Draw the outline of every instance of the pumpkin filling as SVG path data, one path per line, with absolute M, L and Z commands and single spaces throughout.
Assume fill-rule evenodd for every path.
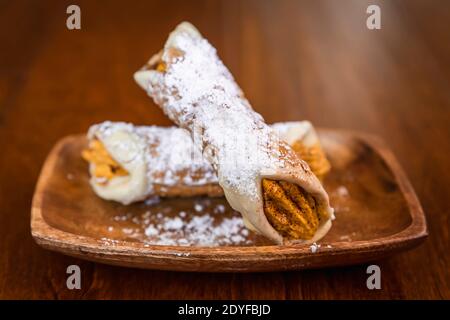
M 155 70 L 159 72 L 160 72 L 164 73 L 166 70 L 166 66 L 165 62 L 161 61 L 159 61 L 154 69 Z
M 294 151 L 298 154 L 300 158 L 307 162 L 312 172 L 322 181 L 327 173 L 331 170 L 331 166 L 319 142 L 318 142 L 311 146 L 307 147 L 303 144 L 301 140 L 298 140 L 291 146 Z
M 318 228 L 321 219 L 326 216 L 324 209 L 318 204 L 313 196 L 309 194 L 302 188 L 295 184 L 284 181 L 277 181 L 269 179 L 262 179 L 262 190 L 264 202 L 264 211 L 267 218 L 272 227 L 278 231 L 284 238 L 291 239 L 297 239 L 308 240 L 312 239 Z
M 125 176 L 129 174 L 121 165 L 114 160 L 106 149 L 102 142 L 97 139 L 93 139 L 90 143 L 88 148 L 82 151 L 82 155 L 83 159 L 92 164 L 94 164 L 93 174 L 96 179 L 102 184 L 106 184 L 110 180 L 116 177 L 121 176 Z

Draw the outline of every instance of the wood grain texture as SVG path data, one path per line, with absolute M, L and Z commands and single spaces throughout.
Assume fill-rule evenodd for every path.
M 187 246 L 171 245 L 166 241 L 161 245 L 155 244 L 155 238 L 147 236 L 145 230 L 150 224 L 148 216 L 156 218 L 159 212 L 164 212 L 165 217 L 180 219 L 179 212 L 183 211 L 187 217 L 182 217 L 185 226 L 195 217 L 200 218 L 207 213 L 215 225 L 219 225 L 226 219 L 241 216 L 233 211 L 224 198 L 208 199 L 208 205 L 205 198 L 193 197 L 186 199 L 169 198 L 152 205 L 141 203 L 125 206 L 101 199 L 94 194 L 90 186 L 87 164 L 79 155 L 88 145 L 85 135 L 74 135 L 66 137 L 59 141 L 49 154 L 41 172 L 33 199 L 31 213 L 31 231 L 36 242 L 45 248 L 83 259 L 115 265 L 161 270 L 207 272 L 249 272 L 297 270 L 340 266 L 365 263 L 390 256 L 394 253 L 414 247 L 421 243 L 427 235 L 425 216 L 416 196 L 402 170 L 392 154 L 377 137 L 339 130 L 321 130 L 318 135 L 333 169 L 326 177 L 324 185 L 330 196 L 337 217 L 330 232 L 321 240 L 316 252 L 312 252 L 309 245 L 291 244 L 275 245 L 263 237 L 250 232 L 240 245 L 221 245 L 215 243 L 216 247 L 195 244 L 199 235 L 188 229 L 182 234 L 173 231 L 169 236 L 166 229 L 161 237 L 187 240 Z M 218 203 L 224 207 L 223 212 L 215 215 L 213 209 Z M 200 200 L 204 209 L 197 213 L 194 207 Z M 160 225 L 162 221 L 154 220 L 153 224 Z
M 450 19 L 450 5 L 444 1 L 369 1 L 380 5 L 382 10 L 382 30 L 370 31 L 365 28 L 367 1 L 127 1 L 107 2 L 79 1 L 82 11 L 82 31 L 68 31 L 65 27 L 65 10 L 71 1 L 48 1 L 0 2 L 0 135 L 3 139 L 0 163 L 0 298 L 88 299 L 101 298 L 188 298 L 335 299 L 356 298 L 450 298 L 449 218 L 450 144 L 450 53 L 448 23 Z M 31 200 L 41 165 L 53 144 L 63 136 L 85 131 L 90 124 L 108 119 L 130 121 L 140 124 L 169 125 L 169 121 L 133 82 L 132 74 L 153 53 L 159 49 L 169 31 L 181 20 L 191 20 L 216 47 L 257 111 L 269 122 L 308 119 L 318 126 L 352 129 L 377 134 L 385 140 L 405 170 L 427 214 L 430 237 L 424 245 L 412 251 L 378 262 L 382 271 L 382 290 L 367 291 L 365 266 L 296 272 L 251 274 L 192 274 L 119 268 L 79 260 L 43 250 L 32 241 L 29 225 Z M 81 291 L 66 290 L 66 266 L 77 263 L 83 271 Z

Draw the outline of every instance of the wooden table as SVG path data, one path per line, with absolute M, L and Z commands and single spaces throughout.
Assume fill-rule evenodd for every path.
M 0 298 L 87 299 L 182 298 L 281 299 L 450 298 L 449 218 L 450 146 L 450 4 L 443 1 L 219 1 L 77 1 L 82 13 L 82 30 L 69 31 L 66 27 L 66 7 L 73 2 L 55 1 L 13 1 L 0 3 L 0 134 L 2 141 L 0 164 Z M 41 165 L 53 144 L 64 135 L 83 132 L 93 123 L 105 120 L 121 120 L 144 124 L 170 125 L 169 121 L 134 82 L 132 75 L 163 43 L 169 31 L 181 20 L 192 21 L 214 45 L 256 109 L 269 121 L 308 119 L 318 126 L 359 130 L 380 135 L 392 149 L 407 173 L 428 217 L 430 238 L 420 247 L 378 263 L 382 272 L 382 290 L 366 289 L 366 265 L 334 269 L 262 274 L 194 274 L 127 269 L 83 261 L 43 250 L 34 243 L 30 234 L 29 219 L 31 200 Z M 77 263 L 82 269 L 82 289 L 70 291 L 66 287 L 66 266 Z M 366 9 L 369 4 L 380 4 L 382 15 L 382 30 L 367 30 L 366 25 Z

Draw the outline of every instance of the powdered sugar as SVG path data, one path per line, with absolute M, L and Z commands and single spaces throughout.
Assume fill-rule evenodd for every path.
M 336 190 L 336 191 L 338 195 L 339 196 L 344 197 L 348 197 L 349 195 L 348 189 L 344 186 L 339 186 Z
M 201 204 L 197 203 L 196 203 L 194 207 L 195 211 L 200 212 L 203 210 L 203 206 Z
M 114 226 L 107 226 L 107 232 L 120 232 L 123 239 L 134 239 L 149 245 L 199 246 L 247 245 L 254 244 L 254 239 L 244 225 L 242 218 L 235 212 L 226 207 L 223 199 L 193 198 L 191 199 L 181 199 L 176 201 L 179 208 L 181 200 L 183 209 L 178 211 L 172 207 L 165 207 L 163 199 L 161 204 L 141 207 L 146 210 L 139 214 L 129 212 L 113 217 Z M 167 212 L 160 208 L 170 208 Z
M 183 222 L 179 217 L 175 217 L 175 218 L 165 220 L 164 223 L 163 228 L 169 230 L 178 230 L 182 228 L 183 226 Z
M 320 249 L 321 245 L 314 242 L 310 247 L 310 251 L 313 253 L 315 253 Z
M 214 210 L 214 213 L 224 213 L 225 211 L 225 206 L 220 204 L 219 205 L 218 204 Z
M 205 246 L 233 245 L 244 243 L 247 241 L 246 237 L 248 234 L 240 217 L 224 218 L 219 225 L 214 225 L 214 220 L 212 216 L 208 214 L 198 216 L 194 216 L 184 224 L 180 218 L 171 218 L 165 217 L 161 224 L 150 224 L 145 230 L 145 234 L 152 240 L 148 240 L 149 243 L 161 245 L 177 245 L 186 246 L 190 245 Z

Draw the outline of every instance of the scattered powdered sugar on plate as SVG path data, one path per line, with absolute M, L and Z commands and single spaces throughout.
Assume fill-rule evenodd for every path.
M 209 247 L 229 245 L 249 245 L 254 244 L 254 236 L 245 226 L 241 216 L 227 205 L 224 199 L 218 198 L 195 197 L 187 199 L 162 199 L 150 205 L 146 202 L 134 206 L 141 212 L 133 213 L 127 210 L 122 214 L 111 217 L 112 225 L 107 227 L 107 232 L 119 232 L 118 236 L 123 240 L 143 242 L 146 246 L 157 245 L 184 246 L 204 246 Z
M 344 186 L 339 186 L 336 190 L 336 192 L 339 196 L 344 197 L 348 197 L 349 195 L 348 189 Z
M 202 205 L 197 203 L 194 207 L 195 211 L 200 212 L 203 210 L 203 206 Z
M 350 212 L 352 203 L 349 190 L 346 186 L 342 184 L 339 184 L 333 188 L 331 192 L 329 192 L 330 200 L 331 204 L 332 203 L 335 210 L 334 213 L 338 215 L 340 214 Z M 334 216 L 333 219 L 331 220 L 334 220 Z
M 102 237 L 100 240 L 103 245 L 108 246 L 115 246 L 119 244 L 120 242 L 119 240 L 107 238 L 106 237 Z
M 214 209 L 214 213 L 224 213 L 225 211 L 225 206 L 221 204 L 218 204 Z
M 320 249 L 321 245 L 314 242 L 310 247 L 311 252 L 314 253 L 315 253 Z
M 319 251 L 322 247 L 322 245 L 321 244 L 317 244 L 315 241 L 311 246 L 310 244 L 310 251 L 313 253 L 315 253 Z M 323 246 L 328 249 L 330 249 L 333 247 L 329 244 Z
M 164 222 L 164 229 L 169 230 L 180 230 L 183 226 L 183 221 L 178 217 L 177 217 L 170 219 L 166 219 Z
M 149 197 L 149 198 L 145 200 L 145 204 L 149 206 L 156 204 L 160 202 L 160 197 L 158 196 L 152 196 L 154 197 Z
M 205 214 L 200 216 L 195 216 L 183 222 L 179 217 L 171 218 L 165 217 L 160 224 L 149 224 L 145 230 L 145 234 L 150 238 L 145 242 L 160 245 L 173 245 L 188 246 L 192 245 L 201 246 L 213 246 L 239 244 L 247 241 L 246 236 L 248 232 L 244 227 L 242 219 L 238 217 L 226 218 L 222 220 L 219 224 L 215 224 L 215 221 L 210 214 Z

